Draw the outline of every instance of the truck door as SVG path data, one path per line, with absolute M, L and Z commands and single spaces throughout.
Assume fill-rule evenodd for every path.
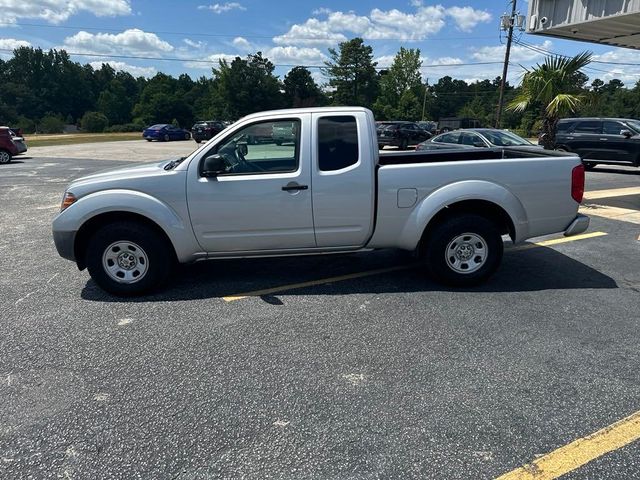
M 328 112 L 312 115 L 313 133 L 312 137 L 313 151 L 313 211 L 316 242 L 319 247 L 358 247 L 364 245 L 372 233 L 375 207 L 375 162 L 377 158 L 376 139 L 370 138 L 369 123 L 373 124 L 373 119 L 368 117 L 364 111 L 345 114 Z
M 197 240 L 205 251 L 216 253 L 309 248 L 315 247 L 311 199 L 310 136 L 310 113 L 254 122 L 233 131 L 203 155 L 199 162 L 193 162 L 189 169 L 187 192 L 190 217 Z M 201 174 L 204 157 L 219 154 L 228 166 L 226 172 L 215 177 L 206 177 Z M 289 126 L 295 131 L 293 141 L 277 145 L 267 132 L 271 132 L 283 125 Z

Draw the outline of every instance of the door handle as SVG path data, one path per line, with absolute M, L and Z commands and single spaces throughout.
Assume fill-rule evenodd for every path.
M 306 190 L 308 189 L 308 185 L 301 185 L 294 182 L 292 182 L 282 187 L 283 192 L 284 191 L 295 191 Z

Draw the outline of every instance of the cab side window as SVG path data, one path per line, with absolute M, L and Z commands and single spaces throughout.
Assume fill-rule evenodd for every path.
M 574 130 L 575 134 L 576 133 L 602 134 L 602 122 L 598 121 L 580 121 L 576 126 Z
M 332 116 L 328 117 L 321 117 L 318 121 L 318 161 L 319 169 L 326 172 L 340 170 L 356 164 L 359 158 L 358 133 L 356 118 L 352 116 Z
M 223 158 L 226 165 L 226 174 L 287 173 L 297 171 L 299 162 L 300 124 L 299 119 L 287 120 L 268 121 L 255 123 L 245 127 L 229 136 L 218 145 L 215 152 L 211 152 L 204 156 L 216 153 Z M 274 132 L 280 132 L 285 129 L 289 135 L 287 143 L 283 143 L 274 139 Z
M 629 130 L 624 125 L 619 122 L 613 121 L 604 121 L 603 124 L 603 133 L 609 135 L 621 135 L 622 130 Z

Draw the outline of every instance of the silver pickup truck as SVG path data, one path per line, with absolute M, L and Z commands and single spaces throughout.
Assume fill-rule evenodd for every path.
M 536 236 L 560 232 L 573 236 L 586 230 L 590 219 L 577 213 L 584 189 L 584 169 L 578 157 L 554 152 L 510 149 L 472 149 L 378 154 L 374 117 L 369 110 L 355 106 L 282 110 L 247 115 L 184 159 L 120 168 L 75 180 L 65 191 L 61 211 L 53 221 L 53 237 L 60 255 L 88 269 L 95 282 L 105 290 L 119 296 L 145 293 L 163 284 L 174 265 L 204 259 L 293 255 L 358 251 L 365 249 L 394 248 L 416 252 L 435 279 L 451 285 L 470 286 L 486 279 L 497 269 L 503 254 L 503 235 L 509 235 L 515 244 Z M 285 141 L 269 141 L 269 133 L 284 128 L 293 132 Z

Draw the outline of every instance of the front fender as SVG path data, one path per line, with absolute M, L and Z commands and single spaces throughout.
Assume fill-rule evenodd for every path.
M 433 218 L 444 208 L 459 202 L 477 200 L 490 202 L 502 208 L 509 216 L 513 224 L 515 232 L 515 243 L 527 239 L 528 229 L 528 220 L 525 209 L 517 197 L 504 186 L 489 181 L 477 180 L 467 180 L 446 185 L 436 190 L 423 199 L 413 210 L 401 233 L 399 240 L 401 248 L 412 250 L 416 248 L 426 227 Z
M 184 262 L 189 260 L 200 248 L 196 241 L 189 223 L 184 221 L 171 206 L 155 197 L 139 191 L 120 189 L 112 189 L 92 193 L 82 197 L 56 217 L 53 222 L 54 238 L 63 236 L 62 232 L 66 232 L 66 239 L 72 238 L 71 232 L 75 233 L 89 220 L 102 214 L 116 212 L 124 212 L 137 214 L 147 218 L 159 226 L 166 234 L 172 243 L 179 261 Z

